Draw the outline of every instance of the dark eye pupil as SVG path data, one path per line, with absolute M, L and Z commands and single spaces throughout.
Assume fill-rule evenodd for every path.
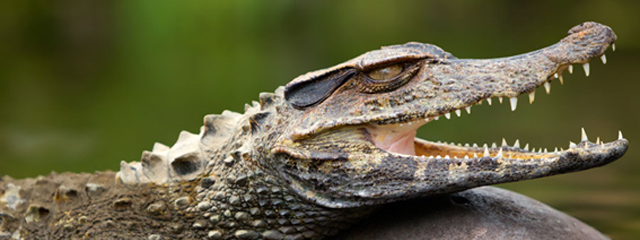
M 369 72 L 367 75 L 372 79 L 377 80 L 381 80 L 390 79 L 395 77 L 399 75 L 403 70 L 403 66 L 400 64 L 396 64 L 394 65 L 388 66 L 381 68 L 379 68 Z

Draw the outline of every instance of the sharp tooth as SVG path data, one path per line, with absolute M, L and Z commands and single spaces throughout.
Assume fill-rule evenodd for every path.
M 615 43 L 612 43 L 611 45 L 612 47 L 612 51 L 615 51 Z
M 446 113 L 444 114 L 447 119 L 450 119 L 451 117 L 450 113 Z
M 445 159 L 450 159 L 450 156 L 449 155 L 445 155 Z
M 518 101 L 517 97 L 511 97 L 510 100 L 511 111 L 515 111 L 517 107 L 517 101 Z
M 483 148 L 488 148 L 487 144 L 485 144 L 487 143 L 483 144 Z
M 535 153 L 535 148 L 532 148 L 531 151 L 533 153 Z
M 478 148 L 478 145 L 475 143 L 473 143 L 472 147 L 477 148 Z
M 431 119 L 429 118 L 425 118 L 424 121 L 427 122 L 431 121 Z
M 542 153 L 542 149 L 541 147 L 538 151 L 538 153 Z
M 517 148 L 521 148 L 520 147 L 519 139 L 517 139 L 514 144 L 513 147 Z
M 601 141 L 599 137 L 598 136 L 595 143 L 597 144 L 601 143 L 599 142 Z
M 560 82 L 562 86 L 563 84 L 563 78 L 562 74 L 560 74 L 558 79 L 559 79 Z
M 502 97 L 498 97 L 499 103 L 502 104 L 503 102 L 503 98 Z
M 534 102 L 535 98 L 535 90 L 533 91 L 528 94 L 529 96 L 529 100 L 530 104 Z
M 465 108 L 466 112 L 469 114 L 471 114 L 471 108 L 472 107 L 468 106 L 466 107 Z
M 529 144 L 527 143 L 523 149 L 523 150 L 528 151 L 529 151 Z
M 462 110 L 458 109 L 456 111 L 455 109 L 455 113 L 459 118 L 461 115 L 461 111 Z
M 492 106 L 492 99 L 491 98 L 487 98 L 486 100 L 490 106 L 491 104 Z
M 469 143 L 465 143 L 464 146 L 464 147 L 469 148 L 470 147 Z
M 483 102 L 483 100 L 480 100 L 477 104 L 477 105 L 481 105 Z
M 573 66 L 572 65 L 568 65 L 567 70 L 568 68 L 569 73 L 572 74 L 573 72 Z
M 551 86 L 549 82 L 545 82 L 544 85 L 545 90 L 547 94 L 550 94 L 551 88 Z
M 617 132 L 620 134 L 618 134 L 618 138 L 619 140 L 623 139 L 623 136 L 621 131 Z
M 573 148 L 577 146 L 574 142 L 570 141 L 569 148 Z
M 475 152 L 473 157 L 476 159 L 478 158 L 477 152 L 476 154 Z
M 546 147 L 544 150 L 544 153 L 548 153 L 548 151 Z
M 554 149 L 554 153 L 557 153 L 558 152 L 558 148 L 557 147 Z
M 583 127 L 581 130 L 581 141 L 588 141 L 588 138 L 586 133 Z
M 494 141 L 491 146 L 491 148 L 497 148 L 497 145 Z
M 558 73 L 554 73 L 554 77 L 557 78 L 558 78 Z
M 590 66 L 588 62 L 586 63 L 585 63 L 582 65 L 586 76 L 588 77 L 590 72 Z
M 501 148 L 496 156 L 496 158 L 502 158 L 503 156 L 503 152 Z
M 603 64 L 606 64 L 607 60 L 605 54 L 601 55 L 600 59 L 602 60 Z
M 464 157 L 465 160 L 468 160 L 469 158 L 466 154 Z
M 488 150 L 489 149 L 485 147 L 484 150 L 483 157 L 489 157 L 490 156 Z
M 508 146 L 505 138 L 502 138 L 502 141 L 501 146 L 503 147 Z
M 433 120 L 438 120 L 439 118 L 439 116 L 437 116 L 433 118 L 435 119 Z

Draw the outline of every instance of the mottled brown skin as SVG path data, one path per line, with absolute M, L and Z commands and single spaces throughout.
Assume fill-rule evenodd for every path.
M 608 143 L 581 142 L 576 146 L 554 153 L 539 153 L 508 146 L 490 148 L 468 147 L 414 140 L 415 155 L 400 154 L 377 147 L 374 139 L 377 129 L 430 120 L 494 97 L 512 97 L 533 91 L 571 64 L 582 63 L 601 55 L 617 38 L 611 29 L 598 23 L 588 22 L 570 29 L 568 36 L 555 45 L 530 53 L 502 59 L 476 60 L 458 59 L 434 45 L 415 43 L 396 45 L 369 52 L 337 66 L 303 75 L 272 93 L 260 93 L 260 101 L 246 106 L 244 114 L 229 112 L 206 116 L 200 135 L 183 133 L 172 148 L 157 143 L 152 152 L 144 152 L 140 162 L 122 163 L 120 173 L 102 172 L 91 174 L 54 174 L 34 179 L 15 180 L 9 177 L 0 179 L 0 239 L 248 239 L 319 239 L 336 234 L 364 217 L 380 204 L 415 198 L 449 194 L 479 186 L 542 177 L 600 166 L 620 158 L 627 149 L 628 141 L 622 138 Z

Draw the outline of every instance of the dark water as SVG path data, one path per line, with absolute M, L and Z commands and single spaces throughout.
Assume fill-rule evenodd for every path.
M 225 109 L 241 111 L 244 103 L 256 100 L 259 92 L 270 91 L 305 72 L 333 65 L 380 46 L 415 41 L 433 43 L 461 58 L 489 58 L 523 53 L 555 43 L 573 26 L 590 19 L 612 26 L 618 35 L 617 52 L 607 52 L 608 64 L 592 61 L 588 79 L 577 65 L 573 76 L 566 73 L 564 86 L 554 80 L 550 96 L 539 90 L 534 104 L 529 105 L 523 96 L 516 112 L 511 112 L 506 104 L 474 107 L 472 115 L 432 123 L 420 129 L 420 138 L 460 142 L 499 142 L 504 136 L 510 144 L 516 139 L 535 147 L 567 147 L 570 140 L 578 142 L 582 126 L 593 140 L 599 135 L 605 141 L 615 140 L 620 129 L 630 142 L 630 150 L 621 160 L 601 168 L 537 180 L 501 185 L 551 205 L 588 223 L 615 239 L 635 239 L 640 237 L 640 153 L 634 148 L 640 137 L 639 65 L 640 49 L 640 1 L 486 1 L 475 3 L 463 1 L 327 1 L 223 1 L 196 3 L 165 1 L 128 1 L 100 3 L 77 0 L 63 3 L 18 1 L 0 2 L 0 169 L 0 175 L 9 174 L 15 177 L 34 176 L 50 172 L 116 170 L 120 160 L 137 160 L 144 149 L 150 149 L 155 141 L 172 144 L 181 130 L 197 131 L 205 114 L 218 113 Z

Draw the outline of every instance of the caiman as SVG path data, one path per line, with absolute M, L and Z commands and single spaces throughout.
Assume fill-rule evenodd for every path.
M 0 239 L 326 239 L 364 218 L 379 206 L 398 201 L 447 195 L 480 186 L 524 180 L 589 169 L 607 164 L 621 157 L 627 151 L 628 141 L 619 133 L 619 139 L 609 142 L 589 141 L 583 131 L 582 141 L 555 151 L 535 150 L 516 142 L 511 145 L 466 145 L 436 142 L 415 138 L 416 130 L 424 124 L 470 111 L 473 106 L 496 99 L 507 98 L 512 110 L 516 109 L 519 95 L 528 95 L 532 102 L 537 88 L 543 86 L 549 91 L 551 80 L 561 79 L 565 70 L 572 72 L 572 64 L 581 64 L 588 75 L 590 59 L 599 58 L 605 61 L 605 50 L 614 45 L 616 37 L 611 28 L 595 22 L 586 22 L 570 29 L 567 36 L 554 45 L 532 52 L 511 57 L 481 60 L 457 58 L 435 45 L 412 42 L 371 51 L 338 65 L 299 76 L 273 93 L 261 93 L 258 101 L 246 106 L 244 114 L 226 111 L 218 115 L 206 115 L 199 134 L 181 132 L 176 143 L 170 147 L 156 143 L 151 151 L 144 151 L 139 162 L 120 162 L 120 172 L 64 173 L 19 180 L 6 176 L 0 179 Z

